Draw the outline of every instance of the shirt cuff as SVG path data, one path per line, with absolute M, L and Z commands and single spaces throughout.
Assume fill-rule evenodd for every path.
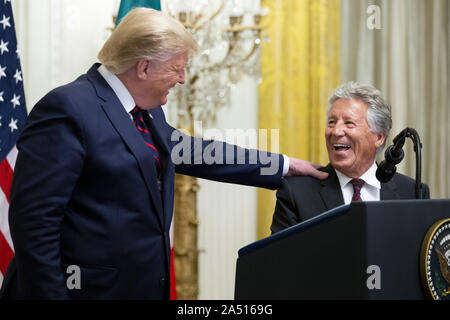
M 282 175 L 283 177 L 286 176 L 289 170 L 289 163 L 290 165 L 289 157 L 283 154 L 284 162 L 283 166 L 283 170 Z

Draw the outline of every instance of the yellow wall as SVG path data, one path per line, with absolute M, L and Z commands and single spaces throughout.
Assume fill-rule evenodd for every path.
M 259 88 L 259 129 L 279 129 L 279 151 L 291 157 L 296 157 L 324 165 L 329 163 L 324 141 L 327 101 L 332 89 L 340 85 L 340 0 L 262 0 L 262 7 L 269 8 L 269 13 L 264 17 L 263 24 L 267 27 L 266 32 L 270 42 L 263 43 L 261 59 L 262 82 Z M 258 189 L 258 239 L 269 235 L 275 203 L 275 191 Z

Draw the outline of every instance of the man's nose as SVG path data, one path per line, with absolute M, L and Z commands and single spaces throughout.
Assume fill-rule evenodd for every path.
M 338 137 L 346 135 L 345 134 L 345 126 L 343 124 L 338 122 L 339 123 L 336 123 L 332 130 L 332 134 L 335 136 L 339 136 Z

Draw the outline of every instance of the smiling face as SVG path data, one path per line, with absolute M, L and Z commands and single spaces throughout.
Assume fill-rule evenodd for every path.
M 188 52 L 182 52 L 174 55 L 171 59 L 162 62 L 154 60 L 146 60 L 144 69 L 145 73 L 144 85 L 142 89 L 146 101 L 145 106 L 140 106 L 141 108 L 150 109 L 167 103 L 167 98 L 170 89 L 174 87 L 177 83 L 184 84 L 185 80 L 185 71 L 188 61 Z
M 366 118 L 367 108 L 366 104 L 362 101 L 354 99 L 338 99 L 333 104 L 328 115 L 327 125 L 325 132 L 326 144 L 330 162 L 334 168 L 351 178 L 359 178 L 363 173 L 367 171 L 374 162 L 377 148 L 383 144 L 385 138 L 385 134 L 376 133 L 372 132 Z

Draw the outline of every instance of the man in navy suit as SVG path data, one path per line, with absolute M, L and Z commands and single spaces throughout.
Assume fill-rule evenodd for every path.
M 350 82 L 338 87 L 330 98 L 327 115 L 327 125 L 325 131 L 326 143 L 330 164 L 320 170 L 329 173 L 328 179 L 319 180 L 309 177 L 288 177 L 283 179 L 282 186 L 277 192 L 277 199 L 271 231 L 275 233 L 336 207 L 354 201 L 367 201 L 409 199 L 415 199 L 415 181 L 407 176 L 397 173 L 386 183 L 380 183 L 375 176 L 377 165 L 375 161 L 376 153 L 382 151 L 392 126 L 391 109 L 382 97 L 380 92 L 373 87 Z M 423 189 L 423 198 L 429 198 L 429 188 L 424 184 Z
M 161 106 L 166 103 L 169 90 L 178 83 L 184 84 L 189 52 L 196 50 L 196 42 L 179 22 L 156 10 L 140 8 L 130 11 L 98 53 L 101 64 L 96 64 L 86 73 L 73 82 L 53 90 L 38 102 L 31 112 L 17 145 L 19 151 L 11 192 L 9 221 L 15 252 L 3 282 L 2 291 L 3 298 L 49 299 L 167 299 L 169 295 L 170 246 L 169 229 L 172 217 L 175 172 L 220 181 L 274 189 L 280 186 L 282 174 L 310 174 L 320 178 L 327 175 L 308 162 L 279 155 L 244 149 L 222 143 L 186 136 L 170 126 L 166 121 Z M 223 151 L 223 160 L 229 150 L 247 159 L 244 164 L 226 164 L 226 160 L 209 163 L 193 161 L 206 148 Z M 270 167 L 266 157 L 279 164 L 273 174 L 261 174 L 262 170 Z M 187 141 L 190 148 L 173 151 L 178 143 Z M 78 270 L 81 278 L 72 282 L 69 276 Z M 255 161 L 247 161 L 252 155 L 256 156 Z

